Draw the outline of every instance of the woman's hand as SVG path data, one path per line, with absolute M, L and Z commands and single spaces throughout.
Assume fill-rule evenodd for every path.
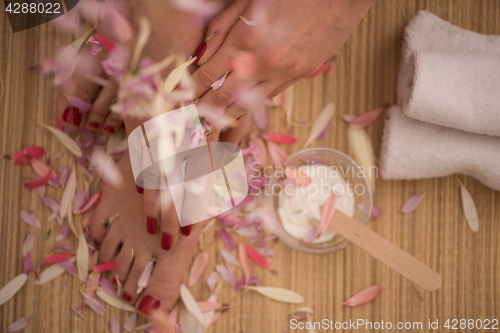
M 233 4 L 216 17 L 209 25 L 206 36 L 206 48 L 197 64 L 202 66 L 193 73 L 192 78 L 194 82 L 195 96 L 203 95 L 197 104 L 198 108 L 219 108 L 228 106 L 224 114 L 234 119 L 256 108 L 265 97 L 272 98 L 297 81 L 313 73 L 340 48 L 375 0 L 343 0 L 339 1 L 321 0 L 276 0 L 270 2 L 266 0 L 237 0 Z M 222 86 L 217 90 L 209 90 L 211 85 L 225 75 L 230 72 Z M 231 67 L 231 59 L 235 63 L 235 57 L 243 60 L 239 63 L 246 67 L 244 71 Z

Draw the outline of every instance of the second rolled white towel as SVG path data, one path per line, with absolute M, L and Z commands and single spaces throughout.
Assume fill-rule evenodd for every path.
M 403 105 L 403 113 L 412 118 L 474 133 L 500 136 L 500 36 L 483 35 L 460 28 L 449 23 L 428 12 L 420 11 L 408 25 L 405 31 L 405 40 L 403 44 L 403 55 L 398 82 L 398 104 Z

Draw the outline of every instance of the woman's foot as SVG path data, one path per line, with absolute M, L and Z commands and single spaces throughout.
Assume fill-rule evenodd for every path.
M 149 315 L 159 308 L 165 311 L 170 310 L 178 298 L 180 285 L 193 255 L 202 228 L 200 223 L 193 225 L 189 236 L 180 235 L 177 244 L 168 251 L 162 250 L 161 240 L 158 234 L 150 235 L 143 226 L 142 220 L 144 215 L 142 195 L 136 191 L 128 154 L 127 152 L 117 164 L 124 179 L 124 183 L 120 189 L 104 183 L 102 189 L 102 197 L 98 204 L 94 207 L 91 215 L 89 228 L 92 236 L 100 243 L 99 255 L 102 262 L 114 261 L 119 265 L 116 270 L 109 272 L 110 281 L 117 277 L 123 287 L 122 299 L 128 303 L 135 304 L 141 314 Z M 147 263 L 156 257 L 156 263 L 149 284 L 141 294 L 137 293 L 139 279 Z M 106 220 L 119 214 L 108 227 Z

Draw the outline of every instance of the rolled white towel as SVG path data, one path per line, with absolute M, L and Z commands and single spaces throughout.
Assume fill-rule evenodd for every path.
M 413 20 L 406 26 L 397 88 L 398 104 L 403 105 L 403 112 L 409 117 L 420 120 L 475 133 L 500 136 L 500 36 L 484 35 L 463 29 L 449 23 L 426 11 L 419 11 Z
M 381 175 L 383 179 L 417 179 L 447 176 L 455 173 L 459 173 L 472 176 L 493 189 L 500 190 L 500 138 L 484 135 L 470 133 L 412 119 L 403 114 L 400 106 L 392 106 L 389 110 L 389 118 L 386 120 L 382 142 L 381 159 Z

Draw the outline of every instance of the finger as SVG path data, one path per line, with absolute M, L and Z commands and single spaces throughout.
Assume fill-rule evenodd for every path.
M 155 189 L 150 189 L 144 188 L 143 192 L 144 206 L 144 210 L 146 218 L 146 226 L 148 234 L 156 234 L 158 230 L 158 225 L 159 207 L 158 203 L 159 199 L 159 191 Z
M 98 96 L 93 103 L 93 107 L 87 118 L 86 124 L 86 128 L 91 131 L 96 131 L 101 128 L 106 118 L 110 111 L 110 107 L 113 103 L 116 98 L 118 89 L 118 85 L 114 80 L 110 79 L 105 87 L 103 87 Z
M 211 106 L 217 110 L 223 107 L 231 105 L 234 102 L 241 96 L 257 85 L 258 82 L 253 81 L 249 80 L 242 80 L 229 73 L 226 77 L 223 85 L 219 88 L 215 90 L 211 89 L 204 94 L 197 103 L 196 106 L 199 108 L 208 108 Z
M 195 100 L 201 96 L 211 88 L 212 84 L 221 79 L 229 70 L 228 62 L 229 58 L 229 54 L 223 48 L 218 52 L 205 64 L 194 71 L 190 77 L 191 84 L 191 88 L 194 92 L 194 98 Z
M 112 112 L 110 112 L 106 118 L 106 119 L 103 125 L 103 133 L 108 135 L 112 135 L 116 134 L 121 127 L 123 120 L 120 114 Z
M 71 129 L 78 129 L 85 121 L 86 114 L 80 110 L 69 102 L 68 97 L 75 97 L 91 105 L 100 87 L 96 84 L 85 77 L 89 74 L 101 77 L 104 73 L 100 64 L 100 59 L 103 59 L 104 51 L 94 56 L 90 52 L 91 44 L 86 44 L 80 52 L 80 57 L 78 61 L 77 67 L 71 78 L 59 91 L 56 103 L 56 119 L 65 127 Z
M 252 112 L 258 110 L 266 97 L 268 95 L 276 88 L 276 84 L 272 82 L 262 82 L 257 85 L 253 88 L 238 98 L 235 102 L 225 109 L 224 115 L 232 119 L 236 119 L 244 115 Z
M 200 66 L 208 62 L 219 49 L 223 45 L 224 41 L 234 25 L 239 20 L 239 16 L 244 12 L 250 0 L 238 0 L 232 4 L 212 20 L 208 26 L 205 41 L 199 48 L 200 52 L 204 47 L 204 50 L 196 64 Z
M 161 228 L 161 245 L 162 249 L 166 251 L 170 250 L 173 245 L 177 242 L 179 236 L 180 226 L 179 218 L 176 210 L 173 203 L 172 195 L 169 188 L 160 191 L 161 201 L 161 220 L 160 224 Z
M 244 137 L 250 130 L 251 122 L 250 115 L 246 114 L 235 120 L 232 125 L 227 127 L 222 130 L 220 137 L 222 142 L 230 142 L 236 144 L 240 144 Z

